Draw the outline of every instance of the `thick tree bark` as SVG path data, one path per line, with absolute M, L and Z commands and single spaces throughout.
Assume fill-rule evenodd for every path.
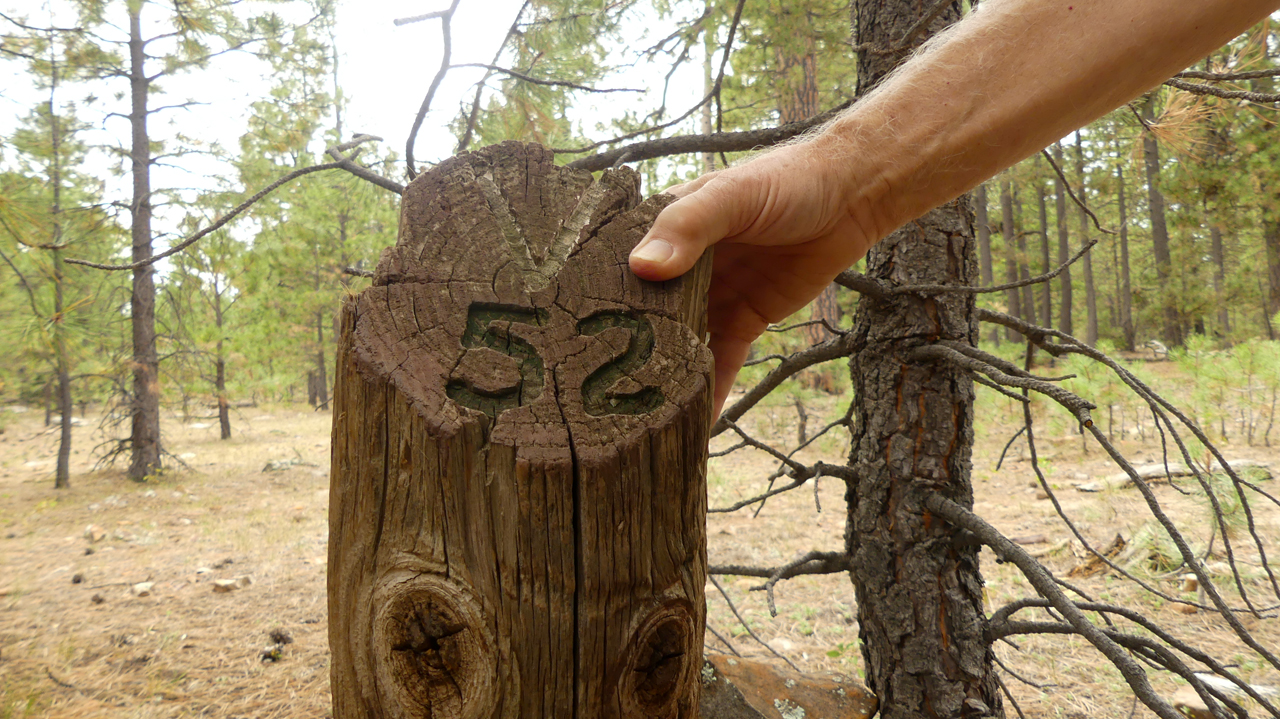
M 670 198 L 662 195 L 638 207 L 639 177 L 627 168 L 601 176 L 555 167 L 550 151 L 535 145 L 505 143 L 444 161 L 405 188 L 398 245 L 384 253 L 371 287 L 344 304 L 336 375 L 328 580 L 334 718 L 400 717 L 538 719 L 693 719 L 697 713 L 705 607 L 705 486 L 712 358 L 702 343 L 711 253 L 683 278 L 662 284 L 644 282 L 625 270 L 626 256 Z
M 1058 262 L 1063 265 L 1071 258 L 1071 253 L 1068 223 L 1067 197 L 1065 183 L 1059 178 L 1055 177 L 1055 202 L 1058 249 Z M 1071 268 L 1067 268 L 1059 275 L 1060 297 L 1059 318 L 1059 330 L 1067 334 L 1073 334 L 1073 289 Z M 1053 151 L 1055 161 L 1059 168 L 1064 166 L 1061 144 L 1055 144 Z
M 1136 332 L 1132 316 L 1132 295 L 1128 235 L 1128 219 L 1126 209 L 1125 181 L 1122 164 L 1117 167 L 1117 191 L 1120 259 L 1118 269 L 1120 284 L 1118 303 L 1120 319 L 1119 323 L 1123 335 L 1125 350 L 1136 351 Z
M 1047 216 L 1047 205 L 1045 189 L 1042 183 L 1037 182 L 1037 204 L 1040 235 L 1041 273 L 1047 273 L 1053 269 L 1049 242 L 1050 233 Z M 1040 308 L 1041 312 L 1040 323 L 1042 327 L 1052 327 L 1052 282 L 1044 282 L 1039 285 L 1041 296 Z
M 1172 267 L 1169 235 L 1167 226 L 1164 199 L 1160 186 L 1161 167 L 1158 143 L 1153 133 L 1146 131 L 1143 135 L 1144 162 L 1147 180 L 1149 216 L 1152 230 L 1152 241 L 1163 321 L 1162 339 L 1170 347 L 1183 345 L 1181 321 L 1172 295 L 1168 290 Z M 1148 122 L 1154 121 L 1154 97 L 1149 97 L 1143 106 L 1142 114 Z
M 1006 178 L 1000 182 L 1000 199 L 1002 218 L 1002 232 L 1005 249 L 1005 262 L 1006 284 L 1019 281 L 1017 247 L 1014 238 L 1014 223 L 1013 216 L 1011 182 Z M 1022 317 L 1021 294 L 1017 288 L 1005 290 L 1008 313 L 1016 317 Z M 1006 327 L 1006 339 L 1011 342 L 1016 342 L 1019 338 L 1016 332 Z
M 156 347 L 154 270 L 151 264 L 133 270 L 130 308 L 133 358 L 133 389 L 130 438 L 131 456 L 128 476 L 135 481 L 141 481 L 161 468 L 158 356 Z M 132 262 L 149 261 L 153 255 L 151 225 L 153 207 L 150 181 L 151 153 L 150 140 L 147 128 L 150 79 L 145 72 L 145 48 L 141 30 L 141 13 L 143 4 L 129 4 L 130 52 L 131 134 L 130 158 L 132 167 L 133 197 L 130 205 Z
M 993 262 L 990 237 L 991 233 L 988 214 L 988 205 L 987 186 L 984 182 L 975 191 L 975 202 L 977 233 L 980 263 L 980 281 L 983 286 L 994 285 Z M 1000 342 L 999 328 L 992 324 L 988 340 L 998 346 Z
M 850 361 L 856 394 L 857 427 L 850 462 L 860 478 L 848 485 L 847 551 L 851 554 L 867 686 L 880 700 L 883 719 L 937 717 L 1004 716 L 986 630 L 977 548 L 955 542 L 956 530 L 925 510 L 925 499 L 936 493 L 972 508 L 971 459 L 973 436 L 973 386 L 968 375 L 950 367 L 911 359 L 912 350 L 935 338 L 974 343 L 977 331 L 973 295 L 946 294 L 933 297 L 896 295 L 880 300 L 862 297 L 854 328 L 860 347 Z M 972 284 L 978 272 L 972 201 L 964 196 L 895 231 L 868 254 L 867 275 L 892 284 L 929 283 Z M 854 0 L 855 47 L 892 48 L 932 4 L 901 0 Z M 907 54 L 859 53 L 859 94 L 865 94 Z M 919 42 L 961 17 L 961 3 L 949 4 L 929 25 Z
M 1081 259 L 1086 308 L 1085 342 L 1092 347 L 1097 344 L 1099 334 L 1096 292 L 1091 251 Z M 1084 159 L 1082 140 L 1079 132 L 1077 132 L 1075 146 L 1076 174 L 1079 179 L 1078 196 L 1084 201 L 1086 189 Z M 1078 207 L 1081 230 L 1081 245 L 1089 241 L 1090 224 L 1089 218 L 1083 207 Z

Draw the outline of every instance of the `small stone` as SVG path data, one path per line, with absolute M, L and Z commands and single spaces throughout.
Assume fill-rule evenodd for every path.
M 142 582 L 133 585 L 131 589 L 133 595 L 140 597 L 145 597 L 150 596 L 155 582 Z
M 249 586 L 253 583 L 251 577 L 246 575 L 242 575 L 233 578 L 232 580 L 238 588 L 244 588 Z
M 210 573 L 212 570 L 207 567 L 200 567 L 195 570 L 197 575 Z
M 95 553 L 95 549 L 92 547 L 86 547 L 84 551 L 85 556 L 90 555 L 91 555 Z
M 106 533 L 104 529 L 98 525 L 94 524 L 90 524 L 84 531 L 84 537 L 94 543 L 102 541 L 106 537 Z
M 1191 719 L 1213 719 L 1213 715 L 1203 701 L 1192 687 L 1186 686 L 1178 690 L 1172 698 L 1174 707 L 1183 714 Z
M 16 539 L 18 535 L 13 532 L 11 532 L 6 535 L 7 540 L 8 539 Z
M 155 498 L 158 494 L 153 490 L 148 490 L 143 493 L 143 497 L 148 498 Z
M 240 588 L 236 581 L 232 579 L 220 579 L 213 581 L 213 591 L 216 593 L 230 593 Z
M 75 573 L 71 579 L 71 583 L 75 584 L 79 584 L 83 582 L 83 573 Z
M 105 599 L 99 594 L 93 594 L 90 601 L 94 604 L 101 604 L 105 602 Z

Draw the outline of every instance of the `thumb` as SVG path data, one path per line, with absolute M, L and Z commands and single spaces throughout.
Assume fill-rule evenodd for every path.
M 723 193 L 715 191 L 714 186 L 703 181 L 675 188 L 673 194 L 685 194 L 679 200 L 665 208 L 659 215 L 649 231 L 630 253 L 630 268 L 641 278 L 654 281 L 668 280 L 681 275 L 691 269 L 707 248 L 728 235 L 733 217 L 731 205 Z

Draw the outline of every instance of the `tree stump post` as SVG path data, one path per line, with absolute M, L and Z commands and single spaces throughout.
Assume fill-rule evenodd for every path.
M 371 288 L 347 300 L 342 308 L 334 409 L 328 589 L 334 718 L 529 719 L 696 716 L 705 614 L 705 493 L 711 357 L 703 342 L 708 261 L 678 281 L 647 284 L 628 272 L 627 255 L 671 197 L 660 196 L 639 204 L 639 177 L 627 168 L 592 174 L 556 167 L 545 147 L 509 142 L 446 160 L 405 188 L 397 246 L 384 251 Z

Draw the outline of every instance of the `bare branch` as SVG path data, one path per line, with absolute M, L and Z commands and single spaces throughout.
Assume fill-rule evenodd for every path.
M 1049 152 L 1042 149 L 1041 153 L 1062 182 L 1069 196 L 1073 201 L 1092 221 L 1096 229 L 1104 234 L 1117 235 L 1116 231 L 1106 229 L 1101 226 L 1098 218 L 1088 207 L 1081 198 L 1077 195 L 1070 182 Z
M 476 91 L 468 117 L 466 128 L 455 153 L 461 153 L 467 149 L 473 136 L 480 109 L 480 105 L 485 84 L 492 73 L 491 71 L 487 71 L 482 79 L 476 85 Z M 531 0 L 524 0 L 522 5 L 502 42 L 493 56 L 492 64 L 496 64 L 502 56 L 507 44 L 516 33 L 519 27 L 520 20 L 529 6 Z
M 715 437 L 729 428 L 731 424 L 740 418 L 752 407 L 784 381 L 805 368 L 844 356 L 848 356 L 853 350 L 852 333 L 841 336 L 836 336 L 802 351 L 794 353 L 785 359 L 756 385 L 747 391 L 744 396 L 725 409 L 712 428 L 710 437 Z
M 514 70 L 490 64 L 476 63 L 451 64 L 450 69 L 463 68 L 480 68 L 504 74 L 523 81 L 538 85 L 558 87 L 565 87 L 595 93 L 644 92 L 644 89 L 628 88 L 595 88 L 571 82 L 536 78 Z
M 766 129 L 735 132 L 722 132 L 703 135 L 683 135 L 639 142 L 575 160 L 566 166 L 594 171 L 610 168 L 619 158 L 626 156 L 628 162 L 632 162 L 678 154 L 709 152 L 736 152 L 772 146 L 790 139 L 827 122 L 851 105 L 853 101 L 848 101 L 806 120 Z M 552 151 L 565 154 L 592 148 L 581 148 L 577 150 L 556 149 Z M 598 144 L 606 144 L 625 138 L 616 138 Z M 684 119 L 686 114 L 666 126 Z M 692 114 L 704 101 L 688 113 Z
M 443 42 L 441 64 L 430 84 L 426 95 L 414 119 L 406 144 L 406 159 L 407 175 L 411 181 L 417 176 L 413 151 L 417 135 L 430 108 L 431 103 L 444 77 L 450 69 L 452 40 L 451 35 L 451 21 L 461 0 L 452 0 L 448 9 L 435 13 L 430 13 L 414 18 L 406 18 L 409 23 L 436 17 L 440 17 Z
M 1194 79 L 1224 82 L 1238 81 L 1267 78 L 1280 76 L 1280 68 L 1263 70 L 1239 72 L 1235 73 L 1222 73 L 1188 70 L 1177 74 L 1174 78 L 1187 79 Z
M 1280 93 L 1263 93 L 1241 90 L 1226 90 L 1210 85 L 1191 83 L 1176 79 L 1165 80 L 1164 85 L 1185 91 L 1193 94 L 1210 96 L 1227 99 L 1243 100 L 1256 103 L 1275 103 L 1280 102 Z
M 213 223 L 163 252 L 138 262 L 117 265 L 98 263 L 72 258 L 66 259 L 67 263 L 108 271 L 126 271 L 148 266 L 182 251 L 194 244 L 204 237 L 221 228 L 278 188 L 303 176 L 331 169 L 345 169 L 356 168 L 363 171 L 353 161 L 359 151 L 358 147 L 354 152 L 337 161 L 300 168 L 280 178 L 241 203 L 227 213 L 217 218 Z M 371 136 L 361 135 L 348 142 L 330 149 L 329 153 L 335 153 L 339 148 L 349 149 L 367 141 L 377 139 Z M 366 172 L 373 177 L 378 177 Z
M 797 671 L 800 670 L 789 659 L 772 648 L 769 644 L 765 642 L 753 631 L 748 623 L 745 619 L 739 612 L 726 591 L 713 574 L 709 572 L 708 578 L 721 594 L 729 608 L 750 636 L 758 643 Z
M 1053 581 L 1049 572 L 1024 550 L 978 516 L 956 503 L 936 493 L 930 493 L 924 502 L 930 511 L 956 527 L 967 530 L 995 552 L 997 556 L 1016 565 L 1028 581 L 1066 620 L 1070 627 L 1096 647 L 1121 673 L 1128 684 L 1147 707 L 1163 719 L 1185 719 L 1185 717 L 1156 693 L 1151 685 L 1145 672 L 1115 641 L 1087 619 L 1081 611 Z
M 1052 271 L 1027 279 L 995 286 L 981 287 L 930 284 L 898 286 L 892 289 L 890 294 L 907 294 L 932 295 L 948 293 L 959 294 L 977 294 L 996 293 L 1031 285 L 1039 284 L 1054 279 L 1089 252 L 1098 242 L 1098 240 L 1088 240 L 1082 248 L 1073 256 Z

